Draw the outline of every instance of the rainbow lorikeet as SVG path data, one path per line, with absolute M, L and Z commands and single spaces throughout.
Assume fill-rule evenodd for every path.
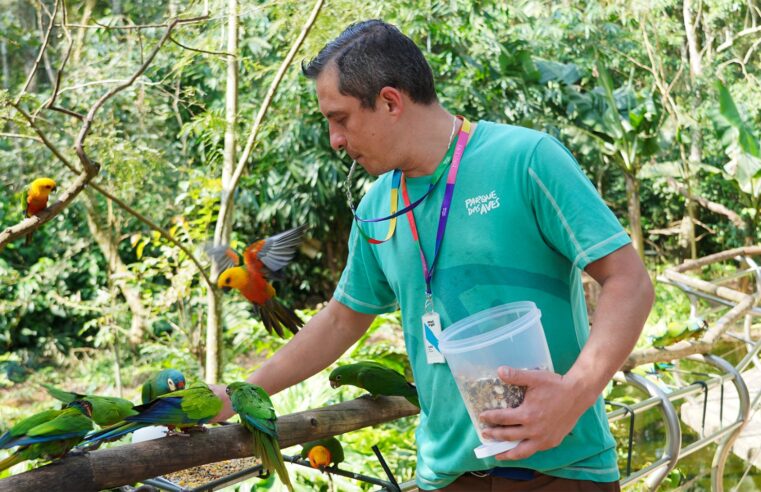
M 344 461 L 344 452 L 341 443 L 333 436 L 328 438 L 307 442 L 302 445 L 301 457 L 309 460 L 311 467 L 317 469 L 323 469 L 331 464 L 335 466 Z
M 254 310 L 261 320 L 268 332 L 284 336 L 283 327 L 295 334 L 304 322 L 290 309 L 283 305 L 276 297 L 276 292 L 270 281 L 283 279 L 283 270 L 292 259 L 301 241 L 307 226 L 303 225 L 255 242 L 246 247 L 242 256 L 244 265 L 240 267 L 240 255 L 227 245 L 207 246 L 206 251 L 221 273 L 217 282 L 218 286 L 226 291 L 232 288 L 239 290 L 244 297 L 253 304 Z
M 131 401 L 117 397 L 86 395 L 62 390 L 50 385 L 42 383 L 42 385 L 52 397 L 65 403 L 69 403 L 76 400 L 83 400 L 89 402 L 92 408 L 92 419 L 97 425 L 102 427 L 112 425 L 122 420 L 128 416 L 136 414 Z
M 416 387 L 407 381 L 404 376 L 396 371 L 376 362 L 370 361 L 362 361 L 341 366 L 333 370 L 329 376 L 330 386 L 335 388 L 345 385 L 352 385 L 365 389 L 373 396 L 383 395 L 388 396 L 403 396 L 414 405 L 420 407 Z
M 234 411 L 238 413 L 243 425 L 254 437 L 254 454 L 261 459 L 263 468 L 271 472 L 275 471 L 283 483 L 293 492 L 293 487 L 282 457 L 279 445 L 276 425 L 277 417 L 272 403 L 268 395 L 261 387 L 243 382 L 234 382 L 227 386 L 226 391 L 230 398 Z
M 170 368 L 162 370 L 151 376 L 142 386 L 142 403 L 145 404 L 153 400 L 162 395 L 179 390 L 185 389 L 186 383 L 184 375 L 178 370 Z
M 92 428 L 92 407 L 89 402 L 81 400 L 74 400 L 63 409 L 40 412 L 19 422 L 0 437 L 0 448 L 4 449 L 18 447 L 15 452 L 0 462 L 0 471 L 4 470 L 21 462 L 34 459 L 53 459 L 62 457 L 86 436 Z
M 206 384 L 199 383 L 191 387 L 162 395 L 148 403 L 134 407 L 138 414 L 127 417 L 123 421 L 89 435 L 79 446 L 98 445 L 102 442 L 114 440 L 138 429 L 154 425 L 162 425 L 172 428 L 186 429 L 200 426 L 218 414 L 222 407 L 222 402 Z

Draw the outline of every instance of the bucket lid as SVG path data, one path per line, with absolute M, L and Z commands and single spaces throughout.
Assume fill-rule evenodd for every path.
M 541 317 L 541 312 L 532 301 L 519 301 L 498 306 L 482 311 L 458 321 L 443 331 L 439 345 L 443 351 L 456 352 L 462 352 L 481 348 L 486 345 L 520 334 Z M 514 311 L 520 312 L 525 311 L 520 317 L 504 325 L 487 332 L 460 339 L 452 340 L 465 330 L 473 326 Z M 504 328 L 510 326 L 509 330 Z
M 480 459 L 491 457 L 514 448 L 522 441 L 499 441 L 497 442 L 491 442 L 483 444 L 474 449 L 474 452 L 477 458 Z

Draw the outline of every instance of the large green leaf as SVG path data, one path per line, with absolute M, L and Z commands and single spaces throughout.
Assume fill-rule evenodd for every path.
M 737 138 L 739 144 L 744 151 L 754 157 L 761 158 L 758 139 L 753 130 L 745 121 L 742 117 L 728 89 L 718 80 L 716 84 L 719 95 L 719 99 L 720 113 L 732 127 L 736 128 L 738 132 Z

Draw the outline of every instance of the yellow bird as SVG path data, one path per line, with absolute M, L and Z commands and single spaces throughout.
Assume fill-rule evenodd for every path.
M 26 202 L 26 216 L 29 217 L 38 213 L 47 207 L 48 200 L 50 193 L 56 189 L 56 181 L 45 177 L 36 179 L 32 182 L 27 193 Z M 28 233 L 26 240 L 26 244 L 30 244 L 31 242 L 32 233 Z

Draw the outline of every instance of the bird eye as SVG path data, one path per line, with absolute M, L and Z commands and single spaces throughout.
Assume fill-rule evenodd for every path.
M 341 380 L 342 378 L 341 374 L 340 376 L 339 374 L 337 377 L 336 375 L 336 380 Z
M 231 281 L 231 277 L 230 279 L 229 277 L 225 279 L 225 283 L 229 285 Z
M 225 392 L 228 396 L 230 396 L 232 392 L 230 387 L 226 387 Z
M 176 386 L 174 382 L 171 378 L 168 378 L 167 380 L 167 384 L 169 388 L 171 391 L 175 391 L 176 390 Z

